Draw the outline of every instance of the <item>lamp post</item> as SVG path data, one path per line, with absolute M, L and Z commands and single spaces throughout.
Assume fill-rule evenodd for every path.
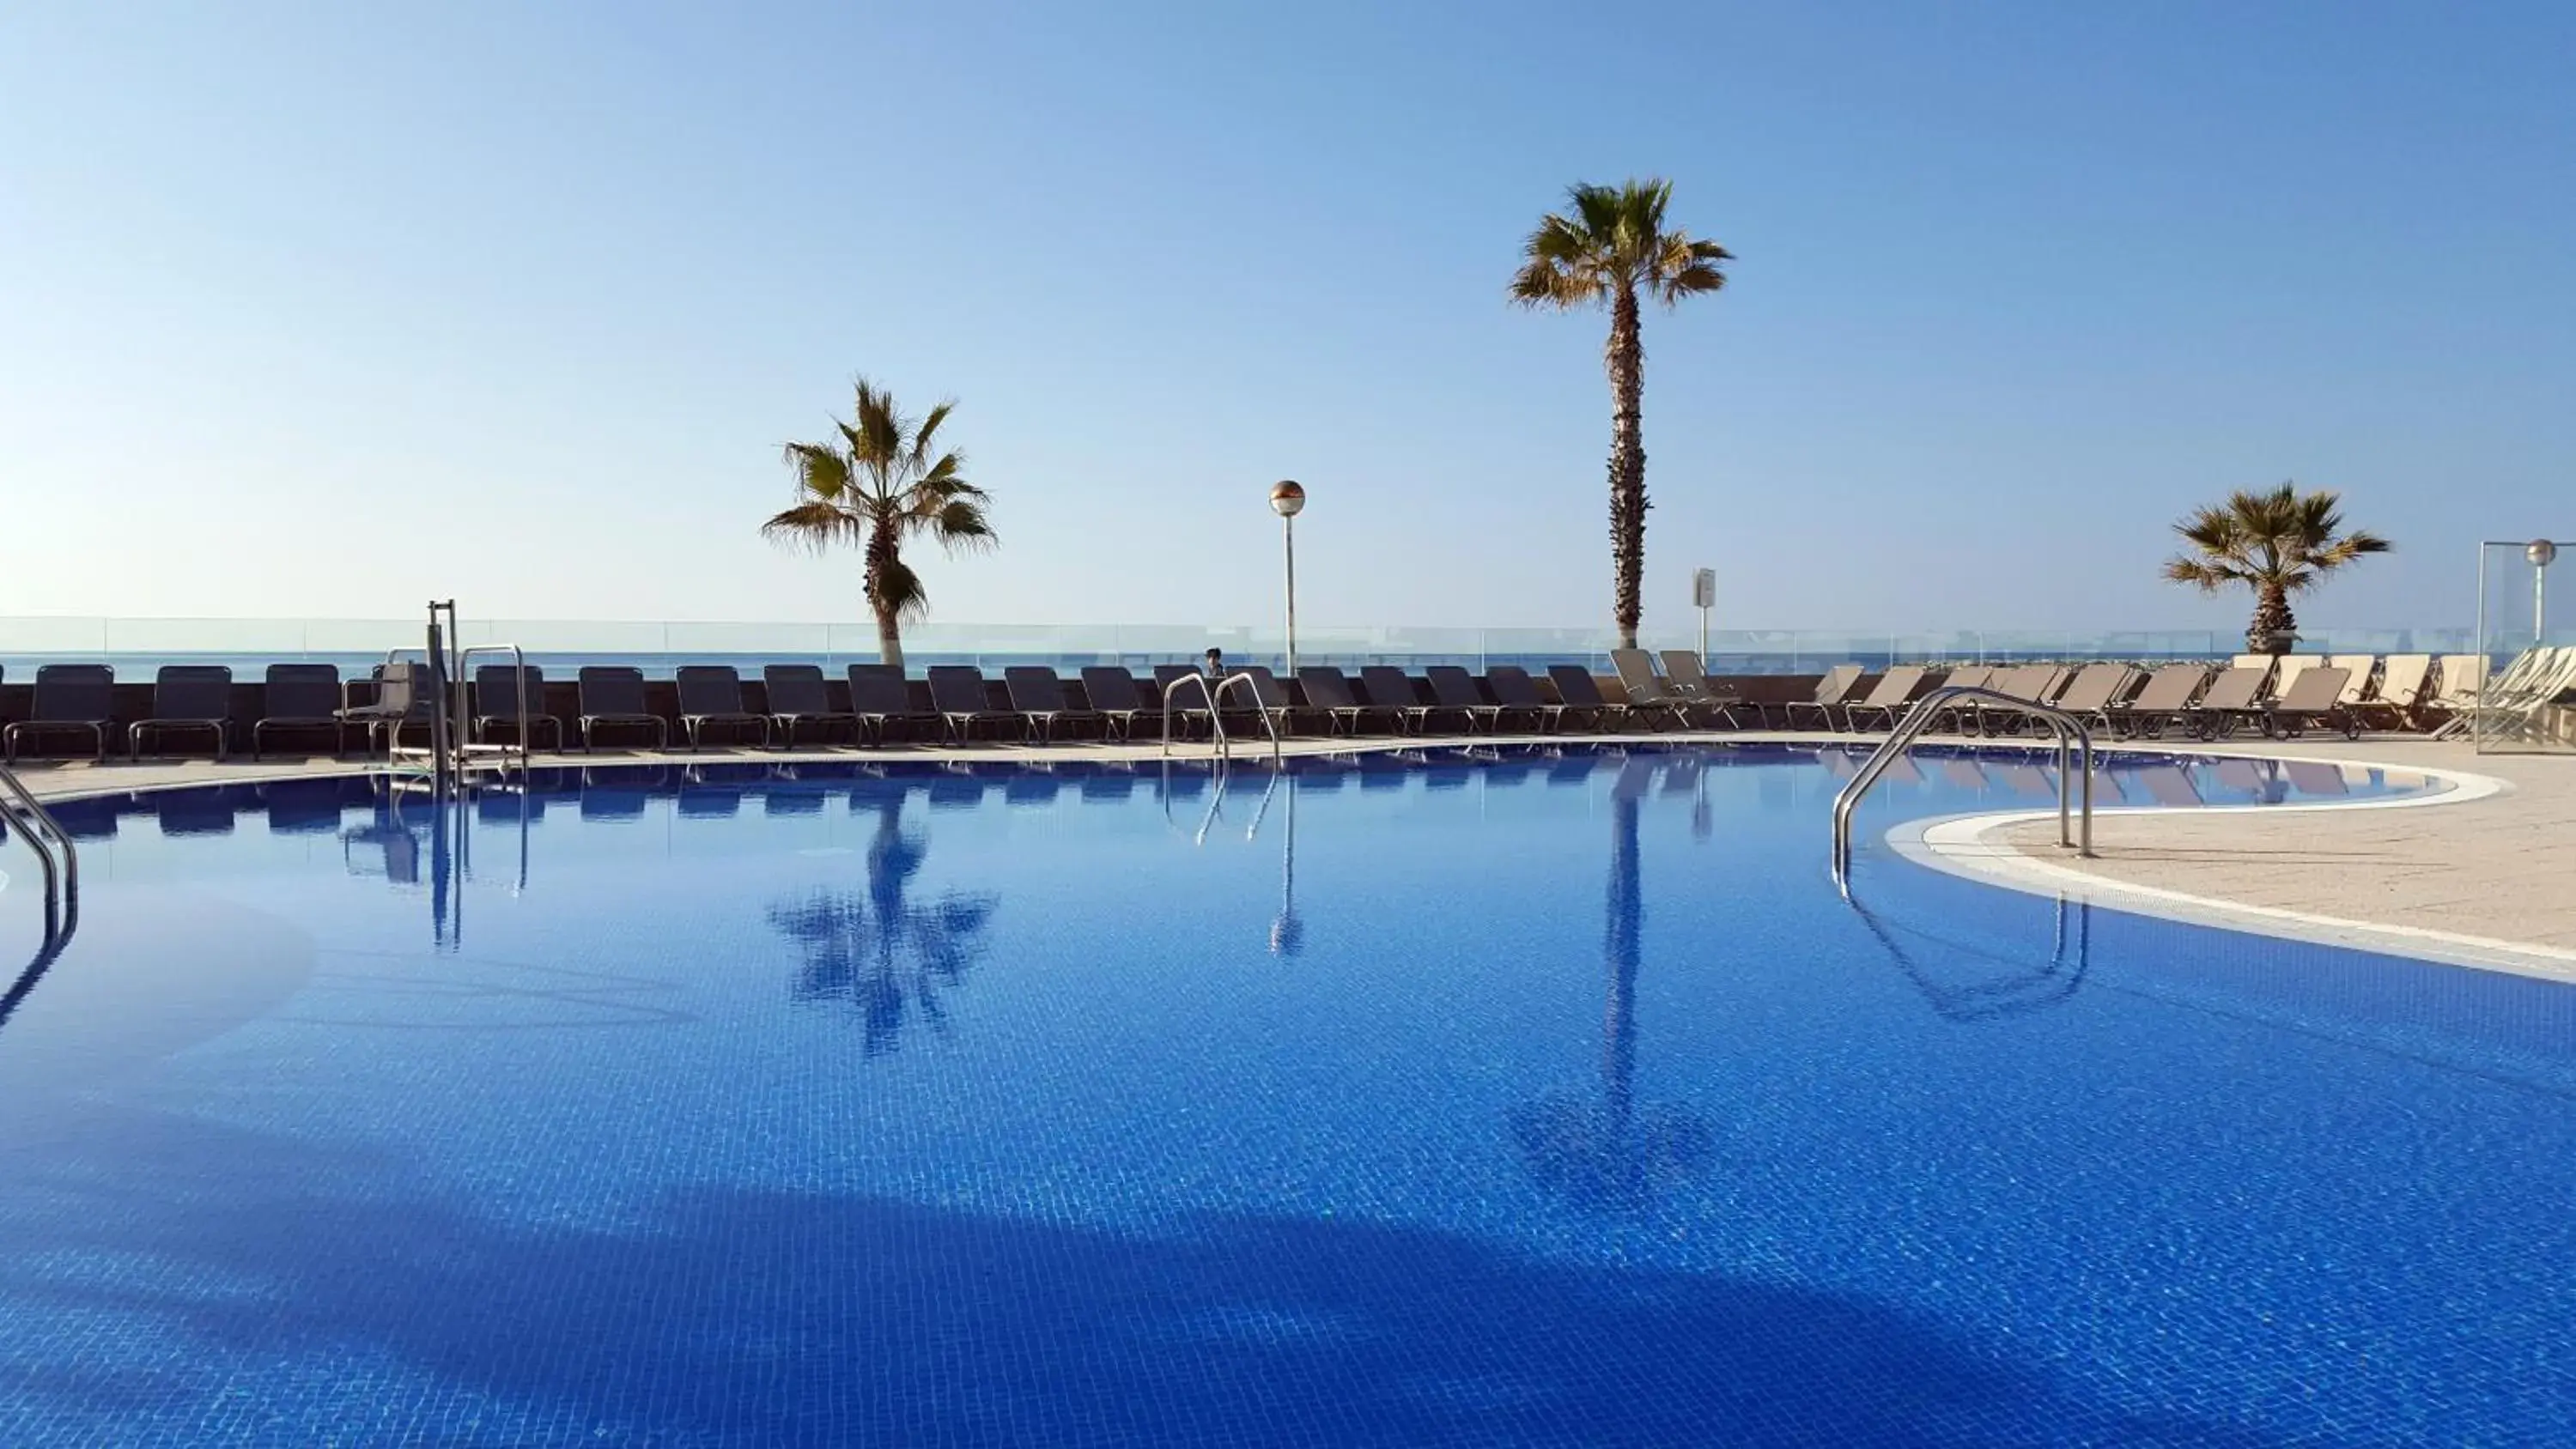
M 2526 558 L 2535 568 L 2534 587 L 2534 648 L 2545 645 L 2545 587 L 2546 569 L 2554 562 L 2557 552 L 2556 544 L 2546 539 L 2536 539 L 2526 546 Z
M 1305 506 L 1306 494 L 1302 486 L 1293 480 L 1283 480 L 1273 486 L 1269 495 L 1270 506 L 1282 518 L 1285 571 L 1286 671 L 1293 678 L 1297 670 L 1296 654 L 1293 519 Z

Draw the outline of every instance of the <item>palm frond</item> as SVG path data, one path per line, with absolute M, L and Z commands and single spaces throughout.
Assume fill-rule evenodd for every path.
M 808 500 L 775 514 L 761 525 L 761 532 L 774 542 L 806 547 L 819 551 L 836 542 L 856 542 L 861 536 L 861 521 L 857 514 L 820 500 Z
M 795 478 L 797 490 L 802 497 L 827 501 L 837 500 L 850 490 L 851 474 L 847 458 L 827 444 L 809 443 L 789 443 L 783 446 L 783 457 Z
M 2169 581 L 2197 586 L 2204 592 L 2216 592 L 2230 583 L 2251 581 L 2240 571 L 2227 566 L 2187 557 L 2178 556 L 2167 561 L 2163 567 L 2163 576 Z
M 944 504 L 932 519 L 930 525 L 933 535 L 951 550 L 985 550 L 998 545 L 998 537 L 979 503 L 960 498 Z
M 929 606 L 929 595 L 919 575 L 898 556 L 882 564 L 877 577 L 878 598 L 874 601 L 892 610 L 898 618 L 906 622 L 914 622 L 926 616 Z

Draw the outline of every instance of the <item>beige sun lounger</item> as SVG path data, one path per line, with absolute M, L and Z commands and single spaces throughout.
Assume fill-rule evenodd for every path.
M 2366 722 L 2375 723 L 2385 719 L 2385 728 L 2394 729 L 2407 727 L 2415 723 L 2416 712 L 2423 702 L 2433 662 L 2432 656 L 2425 654 L 2387 655 L 2375 690 L 2355 710 Z

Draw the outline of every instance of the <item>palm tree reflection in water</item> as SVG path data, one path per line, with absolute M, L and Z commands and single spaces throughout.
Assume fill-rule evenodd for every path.
M 805 955 L 793 986 L 800 1000 L 844 1000 L 858 1006 L 865 1023 L 864 1052 L 872 1057 L 895 1048 L 907 1017 L 915 1010 L 936 1029 L 944 1031 L 947 1020 L 941 996 L 985 950 L 982 936 L 999 901 L 990 894 L 949 891 L 926 903 L 910 899 L 910 885 L 926 859 L 927 837 L 902 830 L 903 791 L 867 802 L 877 814 L 876 832 L 866 855 L 867 891 L 821 888 L 803 898 L 774 904 L 768 912 L 772 925 L 800 947 Z
M 1663 1190 L 1706 1169 L 1715 1155 L 1711 1130 L 1696 1114 L 1674 1104 L 1637 1104 L 1634 1089 L 1637 1026 L 1633 1007 L 1641 952 L 1642 898 L 1639 865 L 1639 805 L 1656 764 L 1650 758 L 1626 760 L 1613 789 L 1613 846 L 1605 909 L 1604 960 L 1607 981 L 1600 1099 L 1560 1092 L 1514 1111 L 1510 1129 L 1534 1177 L 1544 1189 L 1586 1210 L 1629 1211 L 1645 1208 Z

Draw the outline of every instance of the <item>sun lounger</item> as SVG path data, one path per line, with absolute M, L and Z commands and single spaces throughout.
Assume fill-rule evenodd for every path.
M 2210 682 L 2185 717 L 2190 732 L 2200 740 L 2212 740 L 2232 735 L 2240 723 L 2260 720 L 2264 713 L 2259 694 L 2271 671 L 2265 666 L 2239 666 L 2222 671 Z
M 343 703 L 338 667 L 330 664 L 282 663 L 267 666 L 264 678 L 261 716 L 252 725 L 252 759 L 260 759 L 268 730 L 281 729 L 328 732 L 334 755 L 340 748 L 338 712 Z
M 1007 666 L 1004 670 L 1005 688 L 1014 710 L 1029 721 L 1031 735 L 1052 741 L 1058 723 L 1069 722 L 1096 725 L 1105 739 L 1108 732 L 1106 717 L 1095 710 L 1072 708 L 1061 681 L 1053 669 L 1041 666 Z
M 1989 678 L 1985 688 L 2009 698 L 2046 703 L 2065 677 L 2062 666 L 2040 663 L 2016 666 Z M 1977 700 L 1963 726 L 1969 734 L 2017 734 L 2032 724 L 2034 715 L 1989 700 Z
M 668 747 L 669 722 L 647 709 L 644 680 L 640 670 L 626 666 L 585 666 L 578 671 L 578 725 L 585 753 L 596 747 L 596 735 L 602 726 L 623 729 L 651 729 L 656 749 Z
M 1361 702 L 1350 682 L 1340 669 L 1329 666 L 1303 666 L 1297 675 L 1309 712 L 1323 717 L 1328 733 L 1357 733 L 1364 719 L 1376 711 L 1374 706 Z
M 898 667 L 882 664 L 855 664 L 847 666 L 846 674 L 850 690 L 853 713 L 859 717 L 862 729 L 870 733 L 877 744 L 883 745 L 888 724 L 902 722 L 918 737 L 919 731 L 938 731 L 942 721 L 938 711 L 923 709 L 913 704 L 909 684 Z
M 2425 700 L 2433 662 L 2432 656 L 2425 654 L 2387 655 L 2375 690 L 2361 704 L 2352 707 L 2364 724 L 2376 724 L 2388 729 L 2405 728 L 2417 724 L 2417 713 Z
M 1655 728 L 1654 721 L 1657 717 L 1670 718 L 1677 728 L 1689 728 L 1692 722 L 1687 704 L 1668 688 L 1665 681 L 1657 674 L 1651 656 L 1641 649 L 1615 649 L 1610 652 L 1611 661 L 1626 694 L 1629 714 L 1645 721 L 1650 729 Z
M 1525 714 L 1533 731 L 1550 731 L 1557 725 L 1566 709 L 1565 705 L 1547 701 L 1525 669 L 1519 666 L 1503 665 L 1490 667 L 1485 678 L 1486 688 L 1494 698 L 1494 723 L 1498 729 L 1504 718 L 1513 714 Z
M 1363 667 L 1358 687 L 1372 708 L 1389 712 L 1400 732 L 1420 729 L 1437 707 L 1423 701 L 1412 679 L 1398 667 L 1380 665 Z
M 1928 671 L 1924 666 L 1903 665 L 1892 667 L 1883 674 L 1864 698 L 1844 704 L 1843 728 L 1857 732 L 1865 722 L 1875 723 L 1882 728 L 1893 729 L 1905 709 L 1924 686 Z
M 1220 703 L 1229 713 L 1250 716 L 1267 716 L 1272 727 L 1282 736 L 1293 733 L 1290 698 L 1285 686 L 1266 665 L 1246 665 L 1229 672 L 1229 680 L 1239 674 L 1249 679 L 1250 695 L 1247 699 L 1245 682 L 1238 680 L 1220 691 Z
M 1934 688 L 1941 689 L 1956 687 L 1985 688 L 1999 671 L 1984 665 L 1962 665 L 1949 671 Z M 1931 722 L 1928 732 L 1957 732 L 1973 707 L 1973 700 L 1961 698 L 1947 702 Z
M 1859 664 L 1841 664 L 1833 667 L 1821 677 L 1811 698 L 1804 701 L 1792 701 L 1783 706 L 1783 722 L 1788 728 L 1797 729 L 1802 711 L 1814 712 L 1819 727 L 1832 729 L 1832 711 L 1840 706 L 1862 678 L 1863 670 Z
M 224 758 L 229 735 L 232 670 L 222 665 L 166 665 L 157 670 L 151 717 L 131 723 L 128 730 L 129 759 L 140 759 L 146 734 L 165 736 L 173 730 L 211 736 L 216 759 Z
M 2188 709 L 2212 676 L 2207 665 L 2183 663 L 2158 667 L 2126 706 L 2105 710 L 2105 721 L 2122 737 L 2159 738 L 2165 729 L 2184 719 Z
M 1434 708 L 1426 718 L 1444 714 L 1455 714 L 1471 733 L 1480 721 L 1490 730 L 1499 713 L 1499 707 L 1486 701 L 1471 675 L 1463 667 L 1452 665 L 1433 665 L 1426 670 L 1426 678 L 1434 696 Z
M 2466 730 L 2485 682 L 2486 662 L 2484 656 L 2473 654 L 2445 654 L 2438 659 L 2438 684 L 2433 698 L 2419 706 L 2419 721 L 2423 712 L 2438 713 L 2445 718 L 2433 732 L 2436 738 L 2445 738 Z
M 807 664 L 771 664 L 763 667 L 763 682 L 768 722 L 775 738 L 791 749 L 796 743 L 799 729 L 809 724 L 848 724 L 855 743 L 863 728 L 855 712 L 835 710 L 830 706 L 825 676 L 819 666 Z
M 2267 705 L 2261 722 L 2265 733 L 2278 738 L 2293 738 L 2312 727 L 2339 728 L 2348 737 L 2357 737 L 2360 728 L 2340 701 L 2347 679 L 2345 670 L 2313 666 L 2294 672 L 2288 690 Z
M 436 699 L 434 676 L 425 663 L 396 659 L 377 667 L 373 673 L 374 696 L 367 704 L 344 706 L 334 711 L 336 720 L 365 725 L 369 751 L 373 752 L 381 742 L 388 746 L 398 743 L 401 729 L 408 724 L 428 724 Z
M 1720 685 L 1709 679 L 1699 655 L 1689 649 L 1662 651 L 1663 673 L 1677 696 L 1686 704 L 1709 712 L 1702 724 L 1721 719 L 1731 728 L 1741 728 L 1737 710 L 1744 706 L 1740 693 L 1730 687 Z
M 519 686 L 522 670 L 515 664 L 487 664 L 476 668 L 473 688 L 474 710 L 470 723 L 474 740 L 486 743 L 495 727 L 506 726 L 513 734 L 513 744 L 534 744 L 515 740 L 520 714 Z M 526 715 L 531 735 L 548 734 L 555 749 L 561 746 L 561 721 L 544 711 L 543 672 L 531 665 L 523 670 L 527 690 Z
M 976 726 L 1019 724 L 1025 734 L 1028 723 L 1013 711 L 995 709 L 990 705 L 985 680 L 978 668 L 967 665 L 931 666 L 926 675 L 934 706 L 952 737 L 962 742 L 971 740 Z
M 1147 709 L 1133 674 L 1122 666 L 1087 666 L 1079 671 L 1088 707 L 1103 719 L 1106 737 L 1114 739 L 1132 737 L 1135 719 Z
M 0 759 L 15 761 L 21 740 L 52 734 L 86 734 L 92 743 L 96 760 L 104 761 L 112 709 L 113 673 L 109 666 L 94 664 L 47 664 L 38 668 L 30 717 L 0 729 Z
M 2325 656 L 2289 654 L 2279 657 L 2263 698 L 2275 700 L 2285 697 L 2303 673 L 2326 664 Z
M 680 721 L 690 750 L 700 749 L 704 728 L 711 723 L 737 727 L 747 725 L 758 729 L 762 747 L 769 745 L 769 722 L 765 716 L 744 709 L 739 675 L 732 666 L 716 665 L 680 666 L 675 675 Z
M 1598 732 L 1610 731 L 1626 719 L 1627 707 L 1608 700 L 1599 688 L 1598 682 L 1586 666 L 1571 664 L 1561 664 L 1549 667 L 1549 679 L 1557 690 L 1564 714 L 1587 714 L 1589 729 Z
M 2056 707 L 2074 715 L 2089 726 L 2097 724 L 2107 731 L 2111 728 L 2112 712 L 2138 688 L 2142 677 L 2133 666 L 2117 663 L 2096 663 L 2083 666 L 2058 697 Z

